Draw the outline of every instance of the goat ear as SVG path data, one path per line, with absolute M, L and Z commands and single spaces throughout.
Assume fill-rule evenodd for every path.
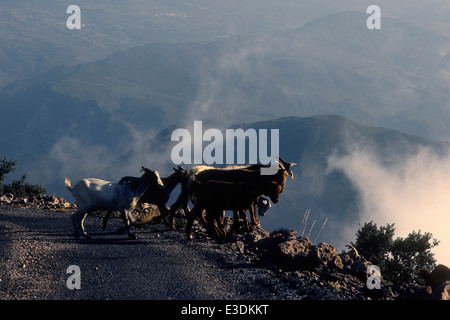
M 289 165 L 289 169 L 288 171 L 291 175 L 291 180 L 293 180 L 294 176 L 292 169 L 292 167 L 297 166 L 299 165 L 295 163 L 290 163 Z

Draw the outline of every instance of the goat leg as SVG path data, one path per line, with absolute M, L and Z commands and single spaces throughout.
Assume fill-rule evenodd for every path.
M 157 206 L 161 214 L 161 218 L 166 225 L 172 229 L 174 229 L 174 226 L 172 222 L 171 224 L 171 214 L 168 208 L 163 204 L 158 204 Z M 169 221 L 166 220 L 167 217 L 169 217 Z
M 182 206 L 187 217 L 189 210 L 189 209 L 187 205 L 188 201 L 187 191 L 186 193 L 182 187 L 182 191 L 175 202 L 172 205 L 169 210 L 169 226 L 173 229 L 175 228 L 174 217 L 175 214 L 177 210 Z
M 245 232 L 249 232 L 250 231 L 250 227 L 248 221 L 247 215 L 245 211 L 246 210 L 239 210 L 239 215 L 243 220 L 244 228 Z
M 193 209 L 188 213 L 186 215 L 187 220 L 186 227 L 186 234 L 188 239 L 193 239 L 191 231 L 194 220 L 196 217 L 201 215 L 203 211 L 203 208 L 202 208 L 197 205 L 195 205 Z
M 239 230 L 239 211 L 237 210 L 233 210 L 233 222 L 231 230 L 231 234 L 237 234 Z
M 102 229 L 105 230 L 106 230 L 107 224 L 110 218 L 111 212 L 112 211 L 107 211 L 105 216 L 102 221 Z
M 214 220 L 208 222 L 208 226 L 207 231 L 208 235 L 212 238 L 220 238 L 225 236 L 224 232 L 218 227 Z
M 256 202 L 252 204 L 249 210 L 251 219 L 251 224 L 254 226 L 260 227 L 260 222 L 258 218 L 257 217 L 257 213 L 256 215 L 257 210 L 257 206 Z
M 129 210 L 120 211 L 123 218 L 126 230 L 129 238 L 132 239 L 137 239 L 137 238 L 133 233 L 131 230 L 130 225 L 131 227 L 131 217 L 130 219 L 131 211 Z
M 221 238 L 225 237 L 225 233 L 222 228 L 219 227 L 220 221 L 224 220 L 220 218 L 224 215 L 224 211 L 219 209 L 215 209 L 213 210 L 208 210 L 207 215 L 208 234 L 212 237 L 217 238 Z
M 225 235 L 224 231 L 220 228 L 218 227 L 216 223 L 213 223 L 212 229 L 213 227 L 213 231 L 212 235 L 216 238 L 224 238 L 225 236 Z
M 238 234 L 241 223 L 240 224 L 241 217 L 243 221 L 244 231 L 249 232 L 250 230 L 250 228 L 248 222 L 247 216 L 245 212 L 245 210 L 233 210 L 233 218 L 232 233 L 234 234 Z
M 80 234 L 86 239 L 90 239 L 90 237 L 86 232 L 84 228 L 84 221 L 88 213 L 88 211 L 82 208 L 79 208 L 75 213 L 71 215 L 71 219 L 74 227 L 74 236 L 78 238 Z
M 175 223 L 174 219 L 175 217 L 175 213 L 178 208 L 176 208 L 172 205 L 169 210 L 168 224 L 169 228 L 174 229 L 175 229 Z
M 214 238 L 219 236 L 217 230 L 217 228 L 214 222 L 213 213 L 213 211 L 211 210 L 206 212 L 206 226 L 207 232 L 209 236 Z M 204 219 L 204 216 L 202 212 L 202 219 Z
M 200 221 L 205 229 L 209 228 L 208 227 L 208 213 L 206 213 L 206 220 L 205 218 L 205 214 L 204 216 L 205 211 L 202 211 L 200 215 L 199 216 Z

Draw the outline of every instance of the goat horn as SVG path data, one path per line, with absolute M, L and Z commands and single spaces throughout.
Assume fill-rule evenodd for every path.
M 284 170 L 287 171 L 285 167 L 281 161 L 277 160 L 274 161 Z M 278 159 L 283 160 L 281 158 Z

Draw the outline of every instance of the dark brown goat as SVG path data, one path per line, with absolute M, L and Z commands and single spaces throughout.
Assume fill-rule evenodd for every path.
M 196 198 L 194 207 L 188 216 L 186 228 L 187 236 L 191 237 L 190 233 L 194 219 L 199 217 L 207 228 L 208 232 L 210 236 L 219 237 L 224 235 L 223 231 L 218 228 L 213 221 L 219 221 L 224 210 L 230 210 L 244 212 L 250 208 L 256 198 L 263 194 L 268 195 L 273 203 L 277 203 L 283 186 L 275 182 L 266 181 L 258 183 L 253 183 L 237 182 L 239 183 L 210 180 L 206 182 L 202 182 L 195 180 L 192 185 L 191 192 L 194 193 Z M 206 221 L 204 221 L 203 210 L 207 211 Z
M 286 180 L 289 173 L 293 176 L 291 168 L 296 164 L 286 162 L 280 158 L 277 174 L 271 175 L 261 175 L 261 169 L 264 165 L 259 165 L 247 166 L 242 168 L 210 169 L 188 174 L 187 185 L 185 188 L 188 194 L 186 198 L 190 198 L 194 205 L 193 211 L 189 214 L 186 229 L 188 237 L 191 237 L 190 231 L 193 221 L 197 216 L 210 232 L 212 227 L 206 222 L 203 216 L 203 210 L 206 210 L 209 217 L 207 222 L 212 223 L 214 219 L 219 222 L 224 210 L 233 210 L 236 218 L 251 207 L 252 203 L 260 196 L 264 194 L 269 196 L 274 203 L 277 203 L 279 195 L 284 189 Z M 220 235 L 224 233 L 222 231 L 218 232 L 217 227 L 213 234 Z
M 173 227 L 174 214 L 181 206 L 188 215 L 189 209 L 188 204 L 189 200 L 194 201 L 192 193 L 190 191 L 193 181 L 196 180 L 201 182 L 205 182 L 212 180 L 230 182 L 244 182 L 248 183 L 266 181 L 274 181 L 280 184 L 284 190 L 284 185 L 287 175 L 291 173 L 291 180 L 293 177 L 292 167 L 298 164 L 293 163 L 289 163 L 279 157 L 279 166 L 277 174 L 273 175 L 261 175 L 261 168 L 268 166 L 260 164 L 241 166 L 233 166 L 225 168 L 216 168 L 208 166 L 197 166 L 188 171 L 181 184 L 181 192 L 177 200 L 170 208 L 170 223 Z M 259 221 L 256 217 L 256 210 L 250 210 L 251 214 L 252 222 L 259 223 Z M 235 216 L 239 216 L 244 217 L 245 212 L 235 213 Z M 202 218 L 202 222 L 206 221 Z
M 186 170 L 178 165 L 178 168 L 173 168 L 174 172 L 169 176 L 161 179 L 164 189 L 158 190 L 149 190 L 142 195 L 139 200 L 137 204 L 144 203 L 151 203 L 156 205 L 161 213 L 161 218 L 165 218 L 169 214 L 169 210 L 166 208 L 166 204 L 169 198 L 171 193 L 177 184 L 181 182 L 184 175 L 186 175 Z M 133 187 L 133 185 L 137 183 L 139 178 L 127 176 L 120 179 L 119 184 L 128 184 Z M 106 229 L 107 223 L 110 217 L 111 212 L 107 212 L 103 220 L 103 229 Z

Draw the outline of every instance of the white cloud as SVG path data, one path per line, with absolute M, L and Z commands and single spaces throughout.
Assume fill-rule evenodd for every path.
M 405 237 L 412 231 L 432 232 L 434 238 L 440 240 L 440 244 L 433 250 L 438 263 L 450 264 L 450 156 L 439 156 L 428 149 L 422 149 L 410 157 L 396 161 L 396 165 L 386 166 L 370 149 L 366 148 L 357 148 L 345 156 L 332 155 L 329 160 L 329 170 L 342 170 L 360 192 L 361 200 L 360 224 L 372 220 L 379 225 L 384 225 L 388 223 L 395 223 L 396 237 Z

